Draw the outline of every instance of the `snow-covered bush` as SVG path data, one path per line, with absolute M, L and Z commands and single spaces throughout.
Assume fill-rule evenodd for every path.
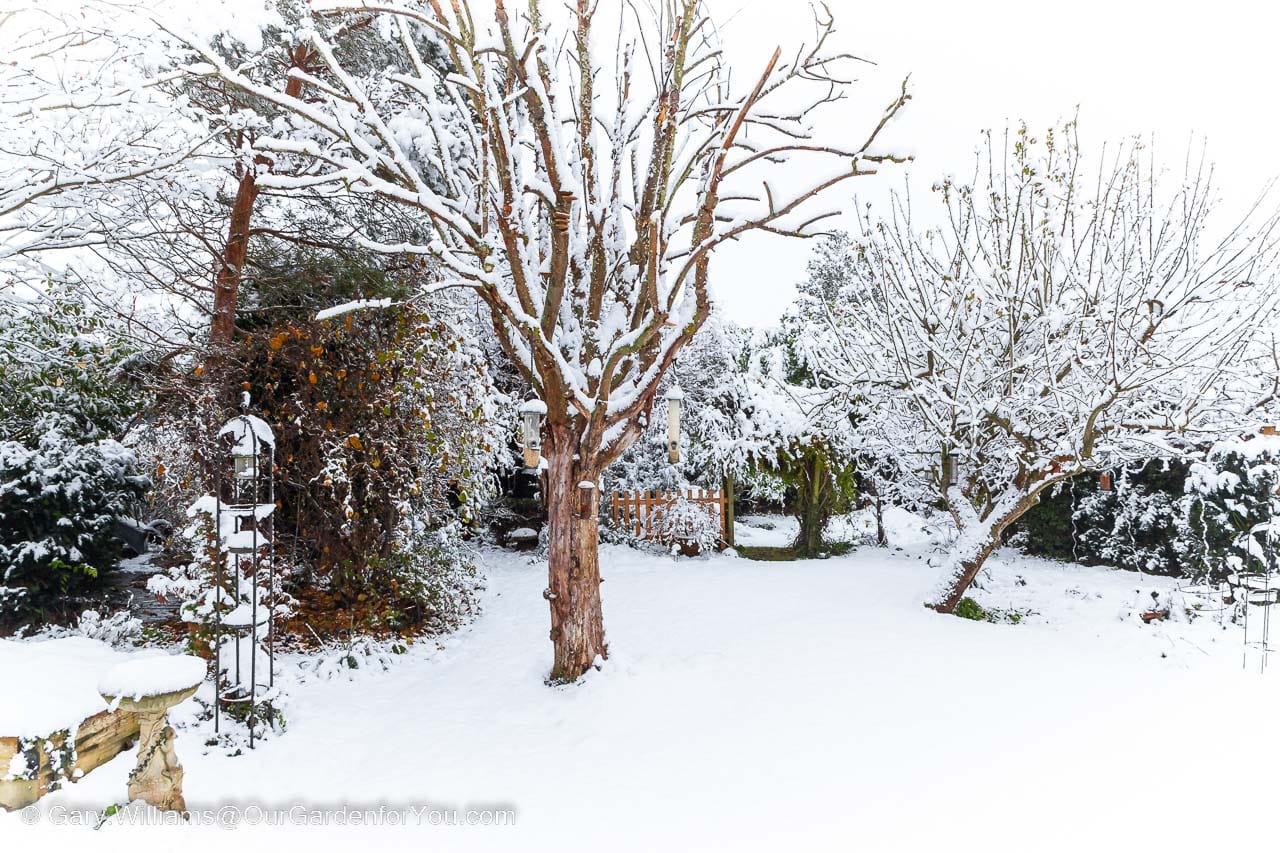
M 1171 476 L 1160 476 L 1161 461 L 1154 461 L 1132 473 L 1124 470 L 1116 477 L 1111 491 L 1095 489 L 1082 493 L 1074 513 L 1078 559 L 1087 563 L 1100 563 L 1143 573 L 1174 576 L 1194 573 L 1185 535 L 1187 521 L 1186 502 L 1178 492 L 1178 475 L 1186 470 L 1185 465 L 1177 465 Z
M 123 610 L 105 614 L 95 610 L 87 610 L 82 613 L 74 626 L 64 631 L 57 632 L 56 636 L 78 636 L 101 641 L 113 645 L 130 644 L 141 636 L 143 626 L 141 620 L 131 615 L 127 610 Z
M 416 303 L 350 311 L 316 321 L 315 312 L 341 298 L 398 301 L 406 295 L 403 282 L 380 265 L 352 257 L 275 255 L 262 251 L 258 276 L 246 282 L 243 296 L 251 308 L 240 322 L 247 332 L 221 360 L 212 381 L 201 381 L 197 407 L 170 413 L 170 421 L 196 424 L 176 450 L 198 449 L 208 468 L 228 462 L 212 452 L 211 431 L 235 412 L 243 390 L 274 432 L 277 506 L 273 519 L 276 567 L 285 581 L 281 592 L 295 599 L 298 620 L 283 626 L 308 638 L 359 629 L 374 633 L 445 629 L 469 614 L 477 577 L 464 536 L 495 487 L 493 471 L 507 440 L 478 337 L 466 332 L 466 316 L 444 296 Z M 162 592 L 180 597 L 192 612 L 201 612 L 209 588 L 210 565 L 181 565 L 170 571 Z M 197 536 L 193 549 L 198 563 L 208 563 Z M 178 471 L 186 464 L 178 457 L 164 467 Z
M 135 474 L 133 455 L 111 438 L 81 444 L 54 427 L 40 437 L 33 448 L 17 441 L 0 441 L 0 566 L 4 571 L 0 590 L 0 618 L 9 623 L 26 617 L 48 622 L 63 617 L 83 603 L 82 593 L 104 572 L 114 568 L 122 553 L 114 532 L 115 519 L 132 502 L 144 494 L 147 481 Z
M 722 540 L 718 512 L 714 507 L 693 501 L 683 496 L 679 496 L 657 510 L 656 532 L 657 541 L 674 554 L 693 556 L 715 550 Z
M 1100 489 L 1097 477 L 1081 476 L 1042 495 L 1039 503 L 1028 511 L 1015 526 L 1008 540 L 1026 553 L 1088 564 L 1103 564 L 1143 573 L 1176 576 L 1190 574 L 1197 559 L 1187 534 L 1187 504 L 1183 492 L 1189 466 L 1179 459 L 1155 459 L 1110 473 L 1111 490 Z
M 1199 548 L 1201 558 L 1194 574 L 1204 580 L 1223 581 L 1231 574 L 1277 572 L 1280 556 L 1280 436 L 1260 434 L 1245 440 L 1221 442 L 1212 448 L 1204 462 L 1193 465 L 1186 484 L 1190 538 Z
M 0 303 L 0 423 L 0 628 L 13 628 L 25 621 L 61 621 L 78 615 L 101 575 L 115 568 L 122 551 L 113 531 L 117 516 L 126 515 L 146 491 L 148 481 L 138 473 L 135 455 L 116 440 L 137 405 L 122 378 L 122 370 L 133 354 L 109 333 L 109 328 L 55 291 L 39 307 L 15 302 Z

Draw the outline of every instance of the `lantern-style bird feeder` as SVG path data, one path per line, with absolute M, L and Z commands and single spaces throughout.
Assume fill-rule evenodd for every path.
M 541 441 L 542 423 L 547 413 L 547 406 L 542 400 L 534 398 L 524 402 L 520 407 L 523 457 L 526 469 L 535 469 L 539 467 L 541 460 Z
M 255 479 L 258 474 L 258 455 L 250 449 L 237 446 L 232 454 L 234 479 L 242 481 Z
M 1113 491 L 1113 476 L 1111 472 L 1107 471 L 1106 472 L 1102 472 L 1099 478 L 1099 489 L 1103 492 L 1109 492 Z
M 680 462 L 679 440 L 680 436 L 680 422 L 682 406 L 685 394 L 677 385 L 666 394 L 668 425 L 668 441 L 669 461 L 673 464 Z

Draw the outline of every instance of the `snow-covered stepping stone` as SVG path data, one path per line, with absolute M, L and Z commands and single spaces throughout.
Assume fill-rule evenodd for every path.
M 173 746 L 175 735 L 167 720 L 167 710 L 193 696 L 206 676 L 208 664 L 202 659 L 187 655 L 139 658 L 115 665 L 104 673 L 98 684 L 99 691 L 113 708 L 138 714 L 140 730 L 137 767 L 129 776 L 128 796 L 130 800 L 141 800 L 161 810 L 186 812 L 182 790 L 183 771 Z

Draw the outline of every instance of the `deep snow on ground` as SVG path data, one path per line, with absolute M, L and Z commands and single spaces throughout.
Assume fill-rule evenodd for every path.
M 182 731 L 177 742 L 192 807 L 232 801 L 320 805 L 430 802 L 441 806 L 510 805 L 517 810 L 516 826 L 333 827 L 147 828 L 110 824 L 83 842 L 114 849 L 147 843 L 185 851 L 270 844 L 326 850 L 373 843 L 381 849 L 742 850 L 1192 850 L 1258 840 L 1268 850 L 1278 748 L 1268 734 L 1280 680 L 1241 669 L 1240 634 L 1209 619 L 1144 625 L 1133 603 L 1173 582 L 1000 554 L 976 597 L 988 606 L 1032 611 L 1020 625 L 973 622 L 934 614 L 920 605 L 937 574 L 923 552 L 862 548 L 845 557 L 798 563 L 760 563 L 724 556 L 685 561 L 611 545 L 601 553 L 611 659 L 579 685 L 552 688 L 542 682 L 550 662 L 544 564 L 508 552 L 486 554 L 489 583 L 482 617 L 438 647 L 416 646 L 387 672 L 361 669 L 350 680 L 312 681 L 294 686 L 288 731 L 240 758 L 202 749 L 199 731 Z M 42 802 L 97 808 L 122 799 L 131 756 L 123 756 Z M 47 822 L 28 828 L 12 815 L 0 816 L 0 836 L 18 849 L 55 842 Z

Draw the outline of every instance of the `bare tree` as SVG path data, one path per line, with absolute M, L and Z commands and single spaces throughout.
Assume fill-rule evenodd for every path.
M 944 613 L 954 610 L 1005 532 L 1054 484 L 1164 452 L 1177 454 L 1200 439 L 1238 430 L 1274 401 L 1275 376 L 1272 355 L 1280 216 L 1251 213 L 1215 242 L 1211 170 L 1193 158 L 1167 189 L 1145 146 L 1136 141 L 1105 151 L 1097 173 L 1087 176 L 1073 123 L 1038 140 L 1022 128 L 988 140 L 972 185 L 947 180 L 933 187 L 941 203 L 932 229 L 916 230 L 910 200 L 897 198 L 888 221 L 863 221 L 843 294 L 825 313 L 825 333 L 810 355 L 842 389 L 837 402 L 857 412 L 863 452 L 931 488 L 945 503 L 959 530 L 932 605 Z
M 53 249 L 88 246 L 128 237 L 132 213 L 122 208 L 116 191 L 123 185 L 143 179 L 160 179 L 206 146 L 212 136 L 197 116 L 163 89 L 182 73 L 150 75 L 124 46 L 130 39 L 117 8 L 103 3 L 75 11 L 30 7 L 0 15 L 0 39 L 5 45 L 5 58 L 0 64 L 0 263 L 13 269 L 19 257 L 31 257 Z M 123 29 L 110 38 L 105 34 L 118 27 Z
M 778 50 L 744 89 L 735 86 L 717 43 L 717 33 L 699 0 L 617 4 L 618 18 L 605 25 L 597 3 L 578 0 L 566 11 L 532 0 L 518 16 L 499 0 L 486 24 L 466 0 L 410 2 L 350 2 L 319 7 L 297 41 L 315 56 L 314 64 L 289 71 L 315 96 L 306 101 L 256 81 L 251 63 L 234 67 L 196 38 L 187 38 L 203 61 L 188 68 L 193 76 L 217 78 L 288 114 L 254 141 L 254 151 L 274 164 L 256 183 L 279 192 L 323 191 L 388 198 L 415 211 L 423 223 L 420 237 L 390 241 L 354 228 L 349 238 L 377 251 L 430 255 L 444 272 L 433 287 L 471 287 L 486 304 L 505 353 L 548 407 L 546 431 L 550 541 L 548 598 L 555 655 L 552 679 L 574 680 L 607 652 L 600 604 L 596 488 L 600 475 L 640 434 L 663 375 L 709 314 L 709 261 L 717 247 L 755 231 L 807 236 L 828 214 L 808 214 L 806 203 L 853 177 L 875 173 L 877 164 L 901 159 L 872 148 L 882 130 L 909 99 L 904 87 L 857 145 L 826 145 L 810 136 L 813 111 L 842 101 L 848 81 L 840 69 L 855 58 L 830 51 L 831 17 L 821 9 L 814 44 L 785 59 Z M 358 23 L 386 37 L 398 55 L 374 68 L 337 57 L 331 33 Z M 828 177 L 798 188 L 780 171 L 794 154 L 828 159 L 839 165 Z M 447 68 L 439 70 L 426 56 L 442 49 Z

